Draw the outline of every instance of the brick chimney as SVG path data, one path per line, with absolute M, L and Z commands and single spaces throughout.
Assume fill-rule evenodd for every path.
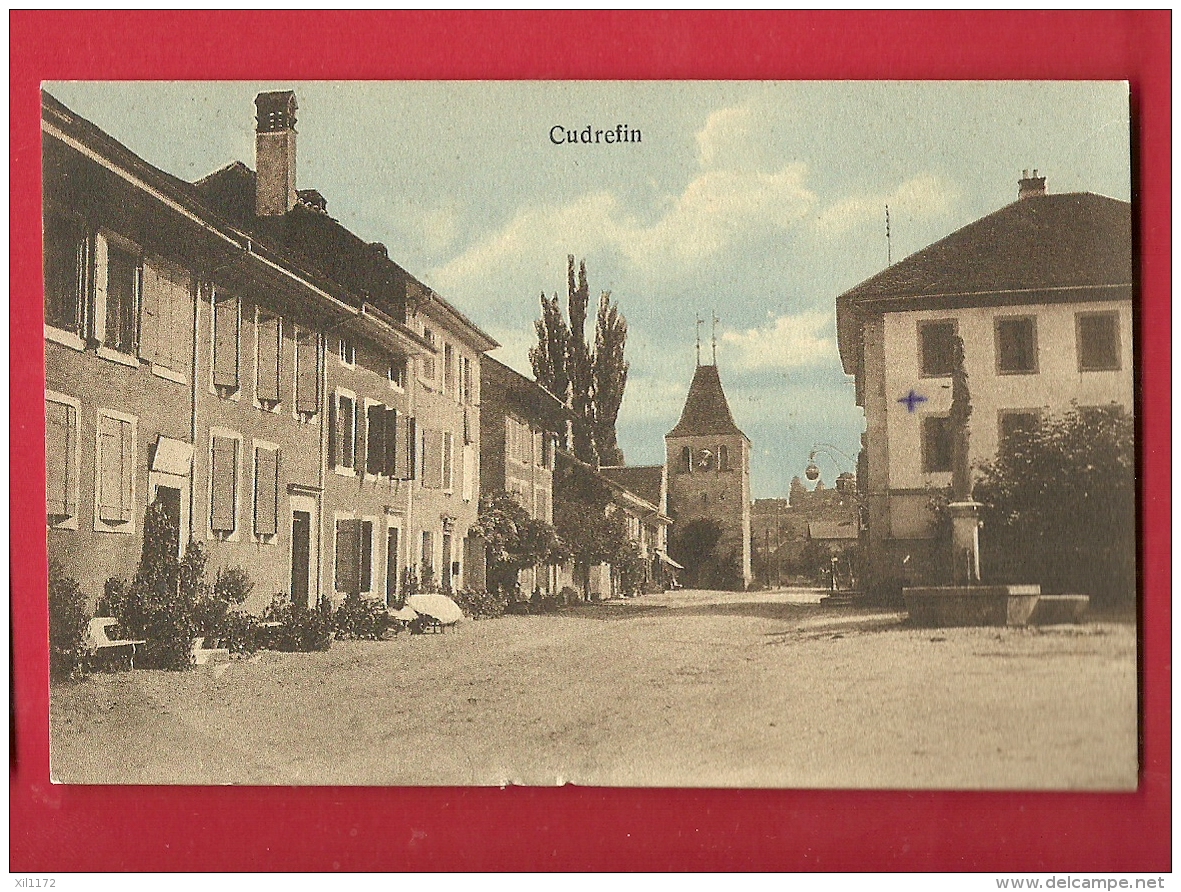
M 1045 184 L 1047 178 L 1038 176 L 1038 170 L 1034 168 L 1031 178 L 1029 170 L 1023 170 L 1023 176 L 1019 181 L 1019 200 L 1047 194 Z
M 281 216 L 290 211 L 297 201 L 296 184 L 296 133 L 295 129 L 297 104 L 294 91 L 278 91 L 257 94 L 255 101 L 257 117 L 256 138 L 256 212 L 258 216 Z

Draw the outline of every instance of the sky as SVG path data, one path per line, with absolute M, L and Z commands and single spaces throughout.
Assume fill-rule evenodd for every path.
M 254 96 L 262 90 L 295 89 L 298 101 L 297 186 L 324 194 L 329 213 L 366 240 L 384 242 L 397 262 L 465 313 L 502 345 L 492 355 L 527 374 L 541 292 L 566 296 L 566 255 L 586 260 L 592 304 L 607 290 L 629 322 L 629 380 L 617 427 L 628 465 L 663 463 L 665 435 L 678 420 L 695 366 L 695 319 L 704 318 L 702 359 L 711 362 L 710 318 L 717 313 L 717 364 L 736 421 L 752 441 L 752 493 L 755 498 L 786 496 L 792 476 L 802 475 L 814 445 L 826 447 L 817 460 L 826 483 L 854 465 L 865 421 L 836 352 L 835 298 L 886 266 L 885 205 L 890 207 L 893 262 L 1015 200 L 1022 169 L 1038 169 L 1051 192 L 1088 191 L 1130 201 L 1128 90 L 1123 82 L 418 82 L 79 82 L 46 84 L 47 91 L 151 163 L 189 181 L 237 160 L 254 167 Z M 639 142 L 555 145 L 550 130 L 614 129 L 619 123 L 641 133 Z

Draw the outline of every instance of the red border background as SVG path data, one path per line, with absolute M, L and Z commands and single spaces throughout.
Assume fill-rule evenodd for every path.
M 15 732 L 10 795 L 11 871 L 209 870 L 824 870 L 1155 871 L 1171 869 L 1170 242 L 1171 13 L 1167 12 L 635 13 L 228 13 L 11 13 L 11 490 Z M 1143 766 L 1139 793 L 1124 795 L 998 793 L 556 789 L 468 789 L 63 787 L 49 784 L 44 526 L 42 521 L 43 363 L 40 251 L 39 82 L 44 79 L 365 79 L 373 78 L 1128 79 L 1132 84 L 1142 279 L 1141 365 L 1144 497 Z

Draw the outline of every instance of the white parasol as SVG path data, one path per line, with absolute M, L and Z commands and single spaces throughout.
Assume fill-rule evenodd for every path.
M 455 623 L 464 618 L 462 611 L 458 605 L 449 597 L 439 594 L 421 594 L 410 596 L 407 600 L 407 606 L 418 613 L 431 617 L 444 625 L 449 625 Z

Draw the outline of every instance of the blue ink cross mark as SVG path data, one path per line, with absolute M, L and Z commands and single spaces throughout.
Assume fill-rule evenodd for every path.
M 908 413 L 913 414 L 918 406 L 927 401 L 927 397 L 920 395 L 912 388 L 906 396 L 898 399 L 898 403 L 906 405 Z

